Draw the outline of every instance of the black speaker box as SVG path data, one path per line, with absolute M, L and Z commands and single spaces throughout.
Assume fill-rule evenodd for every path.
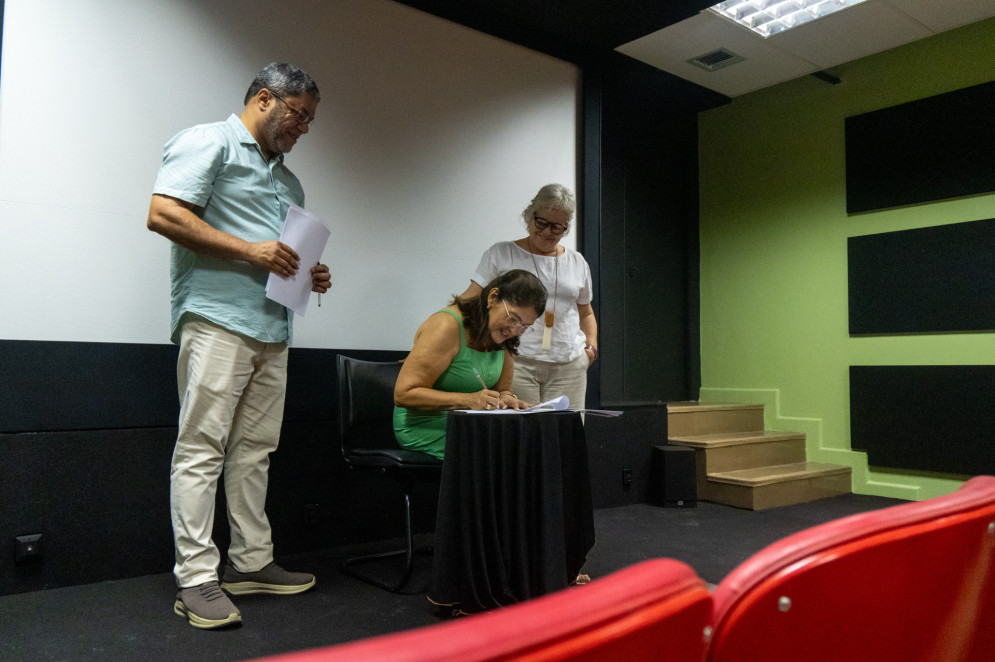
M 684 446 L 667 445 L 654 447 L 652 459 L 651 491 L 655 505 L 667 507 L 695 507 L 697 501 L 695 450 Z

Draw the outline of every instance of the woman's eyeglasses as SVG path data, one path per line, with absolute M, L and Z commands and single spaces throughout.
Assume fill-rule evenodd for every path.
M 562 235 L 569 226 L 557 223 L 553 223 L 544 218 L 537 216 L 534 211 L 533 216 L 534 227 L 539 231 L 543 231 L 548 228 L 549 228 L 554 235 Z
M 525 325 L 520 318 L 511 314 L 506 304 L 503 300 L 502 303 L 506 309 L 506 316 L 513 330 L 517 332 L 520 335 L 527 333 L 532 329 L 532 325 Z

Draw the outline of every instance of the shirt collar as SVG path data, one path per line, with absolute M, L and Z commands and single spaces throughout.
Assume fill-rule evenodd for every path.
M 232 113 L 227 122 L 232 128 L 241 144 L 252 146 L 259 150 L 262 156 L 262 148 L 243 123 L 238 115 Z M 284 159 L 284 153 L 277 154 L 277 162 L 282 164 Z

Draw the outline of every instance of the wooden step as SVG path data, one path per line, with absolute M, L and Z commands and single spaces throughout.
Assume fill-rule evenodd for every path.
M 789 440 L 805 439 L 804 433 L 789 431 L 761 430 L 717 433 L 716 434 L 668 436 L 668 443 L 689 446 L 695 448 L 708 449 Z
M 833 464 L 810 462 L 799 462 L 789 464 L 748 469 L 712 473 L 708 476 L 710 480 L 738 485 L 751 486 L 761 486 L 818 475 L 832 475 L 849 472 L 849 467 Z
M 748 408 L 746 409 L 763 408 L 762 404 L 743 403 L 735 402 L 704 402 L 691 400 L 689 401 L 670 401 L 666 403 L 668 412 L 680 413 L 696 411 L 711 411 Z
M 851 467 L 831 464 L 810 462 L 797 462 L 788 464 L 711 473 L 707 475 L 706 495 L 699 498 L 753 510 L 757 510 L 806 502 L 851 492 Z
M 851 492 L 851 469 L 845 466 L 806 462 L 806 442 L 804 433 L 764 430 L 764 405 L 732 403 L 705 403 L 694 401 L 668 402 L 668 444 L 688 446 L 695 450 L 695 464 L 698 499 L 756 510 L 804 502 Z
M 716 403 L 703 403 L 695 401 L 668 402 L 668 437 L 698 436 L 730 432 L 757 431 L 764 429 L 764 408 L 762 404 Z
M 786 431 L 762 431 L 727 433 L 709 435 L 672 437 L 668 440 L 669 444 L 686 446 L 696 449 L 696 461 L 699 492 L 707 474 L 743 469 L 802 462 L 806 460 L 805 433 Z

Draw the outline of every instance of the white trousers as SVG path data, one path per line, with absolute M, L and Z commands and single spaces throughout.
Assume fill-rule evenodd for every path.
M 516 396 L 524 401 L 534 405 L 565 394 L 569 397 L 570 408 L 581 409 L 585 407 L 587 372 L 590 364 L 587 352 L 583 353 L 573 361 L 562 363 L 540 361 L 520 355 L 515 357 L 515 368 L 512 387 Z
M 223 473 L 231 541 L 227 558 L 241 572 L 255 572 L 273 560 L 271 528 L 264 510 L 268 483 L 269 455 L 278 445 L 284 408 L 288 348 L 285 343 L 267 344 L 229 331 L 197 316 L 183 324 L 177 371 L 180 411 L 178 435 L 171 466 L 170 499 L 175 551 L 174 573 L 179 587 L 186 588 L 217 579 L 220 553 L 212 538 L 218 480 Z

